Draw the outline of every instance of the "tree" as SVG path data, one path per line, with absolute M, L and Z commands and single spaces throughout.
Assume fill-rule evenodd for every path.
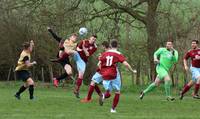
M 138 3 L 137 3 L 133 5 L 128 4 L 126 5 L 122 5 L 118 3 L 113 0 L 101 0 L 103 1 L 107 4 L 113 9 L 117 9 L 123 12 L 128 14 L 134 18 L 135 19 L 141 22 L 145 25 L 147 33 L 148 38 L 147 39 L 147 51 L 149 56 L 150 66 L 150 71 L 151 79 L 154 79 L 155 77 L 155 66 L 153 60 L 153 53 L 158 47 L 159 43 L 157 39 L 157 32 L 158 24 L 156 18 L 157 8 L 160 1 L 161 0 L 139 0 Z M 138 10 L 136 10 L 137 7 L 146 3 L 147 5 L 147 10 L 146 12 L 142 12 Z

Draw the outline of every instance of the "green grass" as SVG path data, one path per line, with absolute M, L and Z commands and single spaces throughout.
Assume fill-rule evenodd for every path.
M 47 88 L 37 87 L 35 91 L 36 100 L 32 101 L 28 99 L 28 90 L 23 94 L 21 100 L 16 100 L 13 95 L 20 85 L 9 84 L 5 87 L 5 83 L 0 83 L 0 119 L 199 119 L 200 115 L 199 110 L 200 100 L 194 100 L 189 96 L 185 97 L 183 101 L 176 100 L 175 102 L 168 102 L 163 99 L 165 99 L 162 93 L 158 93 L 154 92 L 148 95 L 141 101 L 138 98 L 138 91 L 132 92 L 123 92 L 121 96 L 119 104 L 117 108 L 117 114 L 113 114 L 109 113 L 112 102 L 113 96 L 109 99 L 105 101 L 104 106 L 98 106 L 98 98 L 96 93 L 93 98 L 93 102 L 88 104 L 84 104 L 80 103 L 78 99 L 76 99 L 72 93 L 71 87 L 54 89 L 53 87 Z M 86 91 L 82 91 L 81 97 L 84 97 L 86 95 Z

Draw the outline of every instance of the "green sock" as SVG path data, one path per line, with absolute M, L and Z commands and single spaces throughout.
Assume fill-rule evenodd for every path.
M 167 98 L 169 96 L 171 96 L 171 85 L 170 81 L 165 81 L 165 90 Z
M 156 87 L 155 83 L 151 83 L 143 92 L 145 94 L 151 91 Z

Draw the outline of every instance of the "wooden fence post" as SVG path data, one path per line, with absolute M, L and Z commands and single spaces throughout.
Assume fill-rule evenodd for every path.
M 53 70 L 51 65 L 49 65 L 49 69 L 50 79 L 50 83 L 53 82 Z
M 14 77 L 14 81 L 18 80 L 17 79 L 15 69 L 15 64 L 14 67 L 11 69 L 13 69 Z
M 12 66 L 11 66 L 8 73 L 7 80 L 8 82 L 10 79 L 11 72 L 12 70 Z
M 42 82 L 44 83 L 45 82 L 44 75 L 44 70 L 42 66 L 41 70 L 42 76 Z

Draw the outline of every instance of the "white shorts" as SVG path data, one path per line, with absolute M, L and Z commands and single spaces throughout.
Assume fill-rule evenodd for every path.
M 73 56 L 73 58 L 76 63 L 78 72 L 82 72 L 84 74 L 86 67 L 86 65 L 85 60 L 84 62 L 77 51 Z
M 196 82 L 198 77 L 200 77 L 200 68 L 192 67 L 191 65 L 190 70 L 192 74 L 192 80 Z
M 120 74 L 118 68 L 117 71 L 117 77 L 115 79 L 111 80 L 103 80 L 103 85 L 105 90 L 115 90 L 120 91 L 121 87 L 121 79 Z

